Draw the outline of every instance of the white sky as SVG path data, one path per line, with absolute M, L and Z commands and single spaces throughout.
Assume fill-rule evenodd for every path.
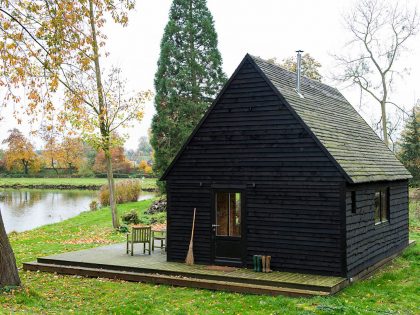
M 280 60 L 295 55 L 295 50 L 301 49 L 309 53 L 323 65 L 322 72 L 325 77 L 334 72 L 334 63 L 331 53 L 339 53 L 343 47 L 348 33 L 343 27 L 341 15 L 351 7 L 353 0 L 319 0 L 258 0 L 208 0 L 208 6 L 213 15 L 218 36 L 224 71 L 230 76 L 247 52 L 265 58 L 276 57 Z M 116 65 L 121 67 L 131 89 L 153 89 L 153 82 L 160 51 L 159 46 L 168 17 L 171 0 L 138 0 L 136 10 L 130 14 L 129 26 L 125 28 L 113 25 L 107 27 L 108 42 L 107 49 L 111 56 L 102 64 L 106 66 Z M 420 35 L 407 44 L 412 48 L 403 58 L 403 65 L 411 67 L 410 76 L 405 77 L 396 87 L 392 99 L 407 108 L 412 107 L 416 99 L 420 98 Z M 145 116 L 142 122 L 129 131 L 129 138 L 126 143 L 126 148 L 135 148 L 139 137 L 147 134 L 154 111 L 153 101 L 145 105 Z M 6 137 L 8 129 L 17 125 L 11 118 L 0 121 L 0 140 Z M 359 93 L 353 89 L 340 90 L 350 102 L 358 109 Z M 380 116 L 377 111 L 364 107 L 361 113 L 369 123 Z M 415 0 L 410 2 L 420 7 L 420 0 Z M 19 126 L 22 130 L 27 131 L 24 126 Z M 33 139 L 38 147 L 40 142 Z M 326 77 L 325 83 L 331 83 Z M 366 95 L 365 100 L 371 101 Z

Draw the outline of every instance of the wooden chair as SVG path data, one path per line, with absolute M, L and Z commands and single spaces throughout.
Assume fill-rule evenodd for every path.
M 151 228 L 152 227 L 149 226 L 145 227 L 132 227 L 132 232 L 127 234 L 127 255 L 130 251 L 129 248 L 129 244 L 131 244 L 131 256 L 133 256 L 133 252 L 134 244 L 137 243 L 143 244 L 143 254 L 144 252 L 144 255 L 147 250 L 150 256 L 151 252 L 151 244 L 152 240 L 151 235 Z M 146 245 L 148 245 L 148 248 L 146 248 Z
M 160 248 L 162 253 L 164 253 L 165 250 L 166 252 L 166 231 L 152 231 L 152 251 L 154 251 L 154 248 Z M 155 246 L 155 240 L 160 241 L 160 246 Z

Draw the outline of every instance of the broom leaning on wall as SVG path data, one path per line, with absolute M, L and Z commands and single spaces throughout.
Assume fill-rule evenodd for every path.
M 195 226 L 196 208 L 194 208 L 193 218 L 192 227 L 191 238 L 190 240 L 188 252 L 186 257 L 185 262 L 188 265 L 193 265 L 194 263 L 193 246 L 194 230 Z

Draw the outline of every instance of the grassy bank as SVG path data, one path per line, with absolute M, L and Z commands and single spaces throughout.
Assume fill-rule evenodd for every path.
M 97 189 L 101 186 L 107 183 L 107 178 L 0 178 L 0 187 L 7 188 L 19 187 L 24 188 L 64 188 L 69 189 L 73 188 L 78 189 Z M 156 189 L 156 178 L 146 178 L 141 180 L 143 190 L 152 190 Z M 115 179 L 117 181 L 124 179 Z
M 135 313 L 146 314 L 323 314 L 419 314 L 420 290 L 418 283 L 420 276 L 420 201 L 410 203 L 410 238 L 417 241 L 416 245 L 408 249 L 391 264 L 384 268 L 372 278 L 354 284 L 333 297 L 297 298 L 258 296 L 200 290 L 100 279 L 90 279 L 71 276 L 64 276 L 45 273 L 20 272 L 24 287 L 18 291 L 0 294 L 0 313 L 106 313 L 129 314 Z M 105 244 L 124 241 L 124 235 L 115 233 L 110 226 L 111 219 L 108 208 L 93 212 L 87 212 L 66 221 L 19 234 L 12 234 L 10 238 L 16 254 L 19 267 L 25 261 L 34 260 L 38 257 L 62 252 L 88 248 Z M 147 223 L 151 218 L 142 214 L 152 201 L 148 201 L 126 204 L 119 207 L 121 214 L 134 208 L 138 211 L 143 222 Z M 162 213 L 155 218 L 162 221 Z

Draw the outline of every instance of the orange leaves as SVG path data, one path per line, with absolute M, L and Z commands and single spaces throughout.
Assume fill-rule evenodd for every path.
M 152 171 L 152 167 L 149 165 L 148 165 L 147 161 L 143 160 L 142 160 L 139 165 L 139 170 L 143 172 L 145 174 L 150 174 L 154 171 Z
M 27 174 L 30 169 L 35 172 L 39 171 L 41 164 L 36 154 L 32 145 L 29 141 L 17 128 L 10 130 L 10 135 L 3 142 L 3 144 L 7 144 L 7 149 L 5 153 L 5 165 L 8 170 L 16 169 L 19 170 L 23 170 Z
M 35 101 L 39 100 L 40 98 L 40 97 L 39 93 L 35 90 L 30 90 L 29 94 L 28 95 L 28 99 Z
M 85 237 L 77 239 L 72 239 L 61 242 L 64 244 L 70 244 L 74 245 L 83 244 L 109 244 L 113 243 L 109 240 L 108 239 L 96 236 L 91 236 L 93 237 Z
M 57 75 L 53 75 L 50 82 L 50 87 L 51 91 L 55 91 L 54 92 L 57 90 L 59 82 L 58 76 Z
M 103 78 L 99 62 L 108 55 L 103 48 L 107 40 L 105 26 L 111 15 L 113 21 L 124 26 L 128 23 L 128 12 L 134 8 L 135 0 L 116 1 L 112 0 L 63 0 L 59 1 L 45 0 L 34 1 L 16 0 L 12 4 L 6 1 L 1 8 L 14 17 L 8 17 L 0 12 L 0 26 L 7 32 L 0 40 L 0 60 L 8 67 L 0 83 L 18 90 L 24 86 L 26 95 L 25 111 L 33 117 L 42 112 L 43 117 L 50 119 L 57 116 L 53 100 L 57 91 L 64 91 L 64 112 L 57 114 L 62 125 L 71 124 L 73 128 L 81 131 L 83 137 L 96 147 L 104 147 L 105 141 L 112 133 L 128 126 L 131 121 L 143 119 L 143 104 L 151 98 L 151 91 L 131 95 L 126 90 L 126 82 L 121 78 L 119 69 L 111 69 L 107 80 Z M 12 98 L 13 92 L 6 96 Z

